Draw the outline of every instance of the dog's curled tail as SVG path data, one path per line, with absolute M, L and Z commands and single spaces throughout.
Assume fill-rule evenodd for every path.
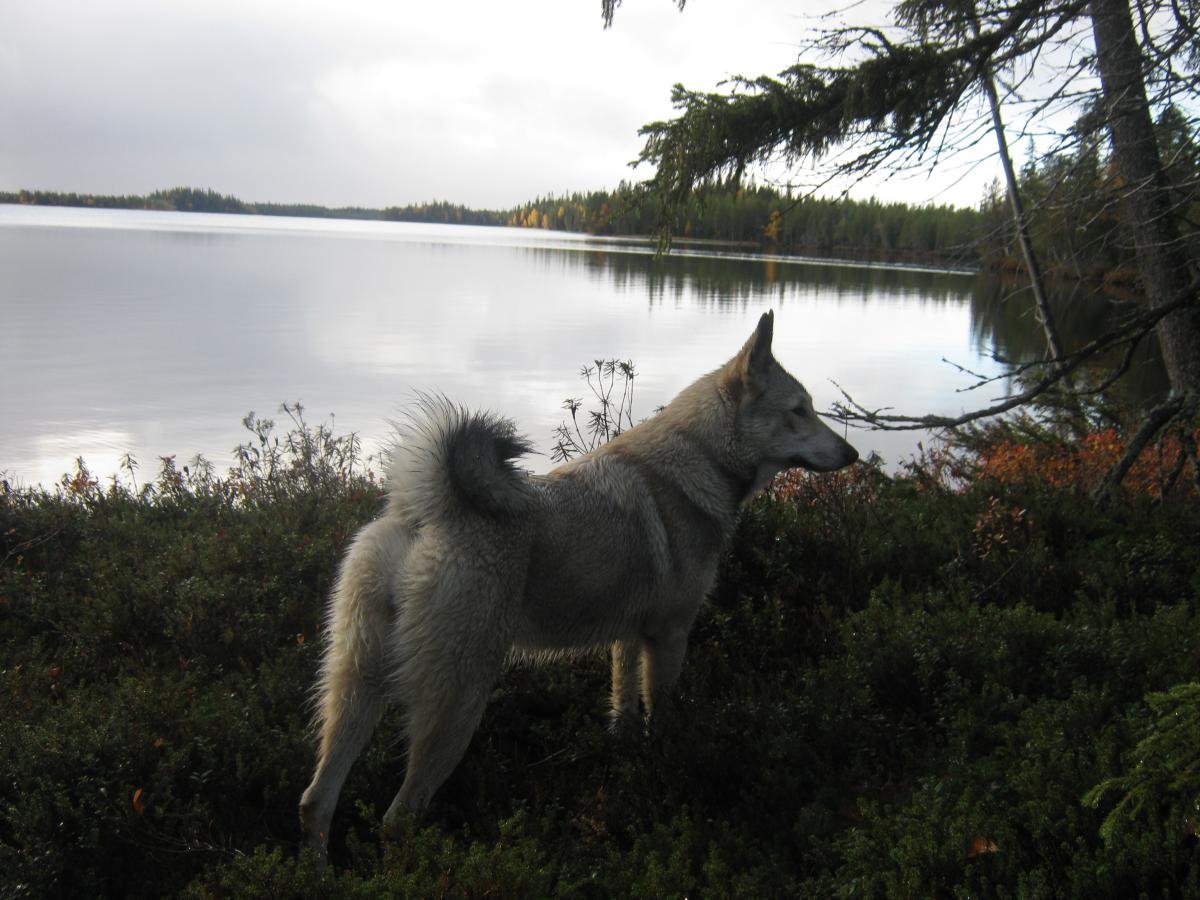
M 514 515 L 526 510 L 534 493 L 527 473 L 514 462 L 533 449 L 527 439 L 517 433 L 513 421 L 488 413 L 467 411 L 440 396 L 421 395 L 408 421 L 400 426 L 400 438 L 388 468 L 388 511 L 415 525 L 433 521 L 447 521 L 468 513 L 496 516 Z

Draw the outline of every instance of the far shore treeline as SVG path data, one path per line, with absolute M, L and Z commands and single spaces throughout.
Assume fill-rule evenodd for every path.
M 905 204 L 790 196 L 772 188 L 753 185 L 715 187 L 694 198 L 676 229 L 676 240 L 729 242 L 766 250 L 848 258 L 970 266 L 977 265 L 981 256 L 978 244 L 980 215 L 976 209 L 937 205 L 913 206 Z M 649 236 L 653 230 L 653 212 L 641 205 L 636 187 L 624 182 L 615 190 L 549 195 L 507 210 L 482 210 L 442 201 L 380 208 L 249 202 L 208 189 L 178 187 L 142 195 L 98 195 L 34 190 L 0 191 L 0 203 L 35 205 L 269 215 L 469 225 L 524 227 L 607 236 Z
M 1021 273 L 1023 265 L 1005 188 L 995 181 L 974 206 L 920 205 L 798 196 L 750 182 L 714 184 L 690 196 L 670 224 L 674 241 L 719 241 L 762 251 L 885 262 L 918 263 Z M 543 196 L 507 210 L 482 210 L 442 201 L 379 208 L 250 202 L 209 189 L 178 187 L 142 195 L 97 195 L 34 190 L 0 191 L 0 203 L 356 219 L 442 224 L 523 227 L 606 236 L 652 238 L 658 213 L 637 185 L 622 181 L 616 189 Z M 1122 186 L 1106 156 L 1094 144 L 1053 152 L 1022 167 L 1016 179 L 1027 210 L 1030 236 L 1048 278 L 1055 280 L 1133 284 L 1137 269 L 1120 201 Z M 1176 208 L 1181 211 L 1181 238 L 1195 256 L 1200 252 L 1200 161 L 1200 149 L 1188 121 L 1171 106 L 1161 114 L 1154 125 Z

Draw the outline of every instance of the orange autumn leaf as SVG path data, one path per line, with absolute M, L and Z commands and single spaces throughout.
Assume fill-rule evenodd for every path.
M 139 815 L 143 815 L 144 811 L 143 792 L 143 788 L 139 788 L 134 791 L 132 798 L 132 806 L 135 812 Z
M 989 838 L 978 836 L 972 840 L 967 853 L 967 858 L 970 859 L 999 852 L 999 848 L 997 844 Z

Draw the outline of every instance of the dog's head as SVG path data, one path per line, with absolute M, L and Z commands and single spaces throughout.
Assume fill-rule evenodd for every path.
M 738 404 L 733 438 L 740 461 L 756 466 L 758 487 L 764 486 L 778 471 L 794 467 L 820 472 L 834 471 L 858 460 L 858 452 L 821 420 L 814 410 L 812 398 L 802 385 L 774 359 L 771 348 L 773 333 L 773 310 L 762 315 L 754 333 L 736 356 L 727 363 L 723 370 L 725 394 Z

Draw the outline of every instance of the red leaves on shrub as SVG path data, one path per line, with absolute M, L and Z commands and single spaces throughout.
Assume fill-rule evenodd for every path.
M 833 498 L 857 497 L 869 503 L 877 499 L 879 487 L 879 474 L 874 466 L 864 464 L 847 467 L 834 472 L 815 475 L 799 468 L 788 469 L 777 475 L 767 490 L 774 499 L 812 506 L 827 505 Z
M 1010 550 L 1015 549 L 1019 538 L 1025 533 L 1027 525 L 1026 510 L 1019 507 L 1002 505 L 996 497 L 990 496 L 988 502 L 988 507 L 977 517 L 973 532 L 973 544 L 976 554 L 982 559 L 1001 556 Z
M 1090 490 L 1096 487 L 1124 453 L 1125 443 L 1114 429 L 1090 433 L 1077 445 L 1036 445 L 1002 440 L 979 453 L 980 477 L 993 479 L 1002 483 L 1016 483 L 1039 480 L 1055 487 L 1074 487 Z M 1132 492 L 1157 495 L 1170 472 L 1180 464 L 1183 451 L 1178 438 L 1171 436 L 1144 450 L 1124 479 L 1124 486 Z M 1178 489 L 1189 490 L 1188 479 L 1179 479 Z M 1200 439 L 1200 429 L 1195 436 Z
M 87 469 L 80 464 L 73 475 L 64 475 L 61 483 L 68 493 L 75 496 L 85 496 L 97 488 L 99 483 L 97 479 L 90 474 Z

